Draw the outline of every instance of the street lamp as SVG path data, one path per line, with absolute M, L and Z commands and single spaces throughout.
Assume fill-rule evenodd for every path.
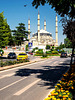
M 22 39 L 24 40 L 24 48 L 26 54 L 26 43 L 25 45 L 26 38 Z

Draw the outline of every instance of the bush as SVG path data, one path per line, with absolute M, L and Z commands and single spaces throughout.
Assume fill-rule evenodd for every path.
M 36 51 L 36 54 L 43 54 L 43 49 L 38 49 L 40 50 Z
M 59 50 L 59 53 L 66 52 L 63 50 Z
M 12 65 L 21 63 L 25 62 L 29 62 L 29 60 L 22 60 L 18 61 L 14 60 L 16 61 L 7 61 L 5 62 L 1 61 L 0 66 L 1 67 L 9 65 Z
M 8 61 L 8 65 L 13 65 L 13 61 Z
M 51 54 L 53 52 L 49 51 L 46 51 L 46 54 Z
M 0 54 L 1 56 L 5 53 L 4 52 L 1 48 L 0 50 Z
M 47 57 L 47 54 L 46 53 L 41 56 L 43 57 Z
M 58 54 L 58 51 L 52 51 L 52 54 Z

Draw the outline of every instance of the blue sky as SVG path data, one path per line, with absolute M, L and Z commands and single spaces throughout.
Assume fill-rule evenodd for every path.
M 17 29 L 14 27 L 18 26 L 18 23 L 24 23 L 26 28 L 27 31 L 28 29 L 28 18 L 30 18 L 30 22 L 31 26 L 30 24 L 31 35 L 37 31 L 37 21 L 38 9 L 35 9 L 35 7 L 33 7 L 31 3 L 32 3 L 33 0 L 1 0 L 0 3 L 0 13 L 4 11 L 4 15 L 6 19 L 7 17 L 7 22 L 9 25 L 11 30 Z M 54 40 L 55 38 L 55 21 L 56 11 L 55 13 L 54 9 L 51 9 L 51 5 L 50 7 L 47 3 L 45 6 L 41 6 L 39 7 L 40 17 L 40 29 L 43 28 L 44 28 L 44 19 L 46 19 L 46 25 L 47 23 L 46 30 L 51 33 L 52 33 L 52 36 Z M 59 23 L 59 22 L 61 18 L 58 14 L 57 17 L 58 15 L 58 43 L 59 45 L 62 41 L 62 43 L 64 42 L 64 38 L 67 36 L 63 35 L 63 32 L 62 23 Z M 27 5 L 25 8 L 24 5 L 27 4 Z

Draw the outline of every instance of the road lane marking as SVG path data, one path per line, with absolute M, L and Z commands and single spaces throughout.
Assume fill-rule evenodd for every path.
M 52 64 L 55 64 L 59 61 L 56 61 Z
M 25 77 L 15 82 L 13 82 L 13 83 L 6 86 L 0 89 L 0 91 L 1 91 L 17 83 L 27 78 L 28 77 Z
M 62 63 L 64 62 L 60 62 L 58 63 Z
M 17 96 L 20 95 L 31 87 L 41 80 L 42 79 L 39 79 L 37 80 L 25 87 L 14 94 L 15 95 Z
M 51 92 L 56 88 L 52 88 L 54 89 L 51 89 L 45 98 L 43 100 L 48 97 L 48 95 L 51 95 Z
M 0 77 L 0 79 L 7 77 L 9 77 L 15 75 L 15 73 L 11 73 L 11 74 L 4 75 Z

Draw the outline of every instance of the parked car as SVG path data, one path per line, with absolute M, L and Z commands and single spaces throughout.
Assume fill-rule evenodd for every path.
M 28 59 L 28 55 L 25 53 L 21 53 L 17 56 L 17 60 L 24 60 Z
M 7 59 L 12 58 L 10 59 L 16 58 L 16 53 L 12 52 L 10 52 L 7 57 L 9 58 Z
M 63 52 L 62 52 L 60 56 L 61 57 L 67 57 L 67 53 Z

